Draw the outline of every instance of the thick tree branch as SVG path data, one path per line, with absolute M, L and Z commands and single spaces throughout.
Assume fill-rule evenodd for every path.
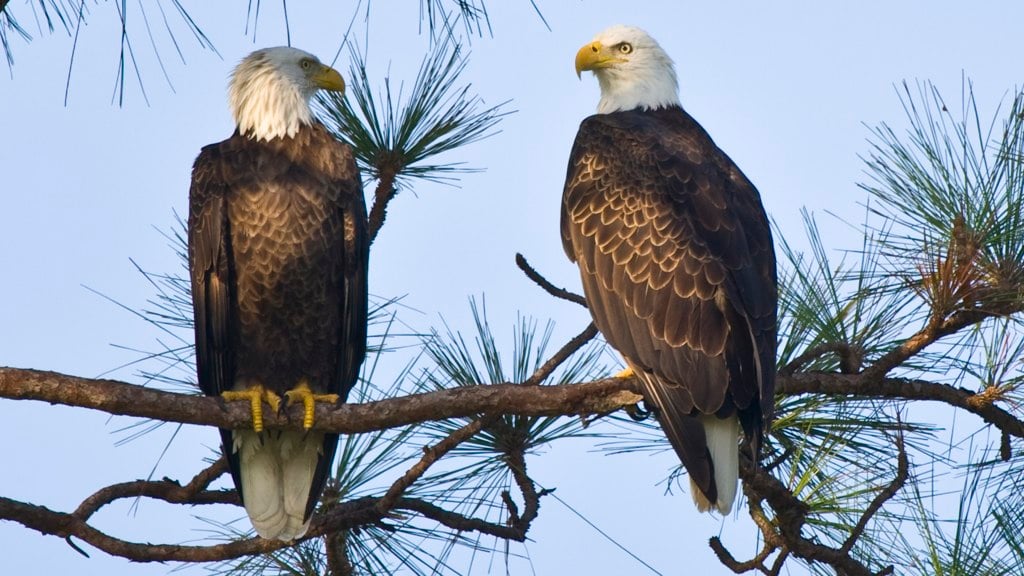
M 334 535 L 363 526 L 384 523 L 394 511 L 414 512 L 459 532 L 474 531 L 504 539 L 523 541 L 539 508 L 539 495 L 525 472 L 525 462 L 520 456 L 508 462 L 527 507 L 522 516 L 510 505 L 510 521 L 502 525 L 456 513 L 420 499 L 402 497 L 402 493 L 435 461 L 501 413 L 517 413 L 517 406 L 526 406 L 525 415 L 588 413 L 638 401 L 641 397 L 631 390 L 632 382 L 613 378 L 579 385 L 552 387 L 503 384 L 456 389 L 360 405 L 346 405 L 318 414 L 318 426 L 343 432 L 368 431 L 405 425 L 427 419 L 460 417 L 470 414 L 486 414 L 426 451 L 424 457 L 392 485 L 382 498 L 363 498 L 330 506 L 325 513 L 318 514 L 304 539 Z M 207 486 L 227 469 L 222 458 L 183 486 L 172 480 L 126 482 L 106 487 L 87 497 L 73 514 L 56 512 L 43 507 L 0 498 L 0 519 L 11 520 L 42 533 L 62 537 L 78 549 L 72 538 L 85 542 L 107 553 L 140 562 L 157 561 L 207 562 L 274 551 L 290 544 L 256 538 L 209 546 L 187 546 L 130 542 L 105 534 L 88 525 L 88 518 L 100 508 L 120 498 L 146 496 L 180 504 L 239 503 L 234 491 L 209 491 Z M 0 394 L 17 399 L 34 399 L 99 409 L 119 414 L 228 427 L 251 426 L 249 408 L 205 397 L 169 393 L 109 380 L 92 380 L 33 370 L 0 369 Z M 269 426 L 291 427 L 288 414 L 266 413 L 264 421 Z M 334 571 L 345 574 L 345 558 L 335 556 Z M 338 545 L 337 539 L 328 538 L 328 544 Z M 506 504 L 512 498 L 503 493 Z
M 510 384 L 469 386 L 366 403 L 316 406 L 316 429 L 341 433 L 360 433 L 404 426 L 424 421 L 476 416 L 482 413 L 502 413 L 529 416 L 550 416 L 600 413 L 636 403 L 641 399 L 632 380 L 607 378 L 590 382 L 557 386 L 525 386 Z M 227 428 L 246 428 L 252 425 L 250 408 L 245 402 L 224 402 L 218 398 L 166 392 L 112 380 L 82 378 L 50 372 L 26 369 L 0 368 L 0 398 L 41 401 L 100 410 L 113 414 Z M 263 417 L 266 427 L 302 430 L 302 406 L 294 406 L 278 414 L 265 409 Z
M 1024 438 L 1024 422 L 993 403 L 992 394 L 987 391 L 978 393 L 944 384 L 921 380 L 894 378 L 874 379 L 867 377 L 867 372 L 859 375 L 852 375 L 816 372 L 795 374 L 787 378 L 777 380 L 776 393 L 787 396 L 801 394 L 845 395 L 869 398 L 883 398 L 909 400 L 929 400 L 942 402 L 975 414 L 1004 432 L 1013 436 Z
M 406 396 L 362 404 L 316 405 L 316 429 L 341 433 L 360 433 L 402 426 L 424 421 L 473 416 L 490 412 L 535 416 L 597 414 L 636 403 L 640 398 L 636 381 L 605 377 L 596 381 L 558 386 L 525 386 L 510 384 L 479 385 Z M 113 414 L 227 428 L 251 427 L 251 412 L 244 402 L 225 403 L 216 398 L 167 392 L 112 380 L 82 378 L 51 372 L 27 369 L 0 368 L 0 398 L 41 401 L 100 410 Z M 897 378 L 870 379 L 866 374 L 816 373 L 795 374 L 777 379 L 776 392 L 783 395 L 811 394 L 844 395 L 872 398 L 939 401 L 975 414 L 1012 436 L 1024 438 L 1024 422 L 995 404 L 991 392 L 975 393 L 965 389 L 928 381 Z M 264 422 L 268 427 L 301 430 L 301 407 L 296 406 L 280 414 L 264 411 Z

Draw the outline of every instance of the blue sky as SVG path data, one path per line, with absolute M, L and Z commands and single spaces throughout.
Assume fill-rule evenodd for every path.
M 568 154 L 579 121 L 597 107 L 598 87 L 589 75 L 577 81 L 572 64 L 576 49 L 609 24 L 627 23 L 646 28 L 676 61 L 683 104 L 757 185 L 768 211 L 790 242 L 802 246 L 801 206 L 818 214 L 830 246 L 857 247 L 857 233 L 825 212 L 859 223 L 865 195 L 860 189 L 868 128 L 882 121 L 905 126 L 894 86 L 904 80 L 932 80 L 956 106 L 965 76 L 972 79 L 983 116 L 990 117 L 999 101 L 1019 83 L 1020 3 L 894 2 L 634 2 L 537 0 L 552 30 L 547 30 L 527 1 L 489 2 L 494 37 L 473 38 L 465 79 L 489 106 L 511 99 L 499 133 L 448 158 L 487 170 L 464 176 L 457 187 L 419 184 L 396 199 L 372 254 L 371 291 L 383 297 L 406 295 L 406 322 L 423 331 L 443 318 L 453 327 L 470 330 L 467 297 L 484 293 L 497 334 L 510 336 L 516 312 L 557 320 L 555 343 L 574 335 L 587 323 L 586 311 L 543 294 L 517 270 L 512 257 L 520 251 L 557 285 L 579 290 L 578 274 L 562 253 L 558 232 L 558 207 Z M 141 307 L 154 293 L 128 260 L 154 271 L 176 270 L 180 263 L 158 230 L 174 227 L 172 210 L 184 215 L 191 164 L 200 147 L 228 136 L 233 128 L 224 97 L 228 73 L 239 59 L 255 48 L 286 43 L 278 6 L 264 6 L 255 40 L 245 33 L 245 2 L 188 6 L 222 56 L 200 48 L 177 23 L 184 64 L 158 31 L 156 41 L 173 88 L 164 79 L 142 26 L 137 4 L 128 13 L 149 103 L 130 78 L 123 108 L 111 104 L 119 47 L 116 9 L 109 2 L 96 5 L 80 38 L 67 106 L 63 100 L 72 40 L 61 33 L 14 45 L 16 61 L 10 75 L 0 75 L 0 167 L 3 171 L 0 218 L 0 365 L 37 368 L 95 377 L 139 356 L 118 346 L 155 350 L 160 333 L 83 286 L 93 288 L 132 307 Z M 745 518 L 700 516 L 685 495 L 665 496 L 659 483 L 673 464 L 672 454 L 609 457 L 590 452 L 584 442 L 568 442 L 531 463 L 535 477 L 662 573 L 724 574 L 705 543 L 720 532 L 739 557 L 753 552 L 753 528 Z M 102 486 L 149 475 L 171 427 L 118 447 L 130 420 L 74 409 L 0 399 L 0 435 L 6 438 L 0 494 L 67 512 Z M 546 501 L 525 550 L 536 573 L 643 574 L 643 568 L 554 501 Z M 96 552 L 84 559 L 62 541 L 4 522 L 0 532 L 9 573 L 164 574 L 173 566 L 137 565 Z M 374 2 L 368 27 L 371 74 L 410 82 L 427 46 L 413 2 L 398 10 Z M 136 512 L 118 505 L 96 516 L 98 526 L 126 539 L 174 542 L 199 538 L 204 527 L 192 514 L 234 519 L 241 511 L 184 510 L 145 500 Z M 352 15 L 351 1 L 293 5 L 290 15 L 292 44 L 331 60 Z M 155 477 L 191 478 L 217 441 L 213 429 L 184 428 L 156 470 Z M 32 25 L 31 11 L 14 1 L 23 25 Z M 143 1 L 150 19 L 158 14 L 155 1 Z M 348 52 L 336 64 L 347 77 Z M 112 376 L 132 379 L 131 369 Z M 361 37 L 362 18 L 352 28 Z

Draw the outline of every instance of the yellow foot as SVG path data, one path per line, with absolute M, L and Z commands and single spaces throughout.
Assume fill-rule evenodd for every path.
M 297 386 L 285 393 L 289 403 L 301 401 L 304 407 L 303 424 L 304 429 L 309 430 L 314 425 L 315 402 L 337 403 L 339 399 L 338 394 L 319 394 L 312 391 L 305 380 L 301 380 Z
M 248 400 L 251 404 L 254 431 L 258 433 L 264 431 L 262 402 L 266 402 L 276 413 L 280 408 L 281 398 L 274 392 L 265 388 L 261 384 L 256 384 L 245 390 L 239 391 L 226 391 L 222 393 L 222 398 L 227 401 Z
M 630 366 L 615 375 L 616 378 L 624 379 L 628 378 L 632 378 L 634 375 L 634 371 Z

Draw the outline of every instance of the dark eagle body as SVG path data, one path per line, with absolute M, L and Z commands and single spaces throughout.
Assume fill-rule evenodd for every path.
M 366 213 L 359 173 L 350 149 L 315 122 L 301 127 L 293 136 L 259 140 L 236 133 L 225 141 L 204 147 L 194 165 L 189 214 L 189 254 L 196 322 L 196 345 L 199 382 L 204 394 L 215 395 L 258 383 L 282 397 L 304 379 L 315 393 L 337 393 L 343 402 L 356 381 L 366 347 L 368 243 L 366 237 Z M 303 519 L 308 521 L 328 476 L 338 439 L 337 434 L 321 434 L 315 465 Z M 220 431 L 235 484 L 245 502 L 238 441 L 232 430 Z M 261 443 L 282 432 L 264 431 Z
M 561 230 L 564 250 L 579 266 L 589 308 L 602 335 L 622 355 L 644 385 L 645 397 L 694 483 L 712 504 L 718 499 L 713 462 L 705 437 L 706 414 L 719 418 L 737 417 L 755 454 L 773 408 L 776 341 L 776 268 L 769 224 L 756 189 L 696 121 L 677 105 L 654 109 L 617 111 L 590 116 L 582 122 L 570 157 L 561 213 Z

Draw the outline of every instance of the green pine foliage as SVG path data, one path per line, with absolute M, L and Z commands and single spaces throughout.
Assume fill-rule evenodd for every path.
M 370 78 L 365 57 L 354 46 L 351 52 L 350 79 L 345 95 L 333 92 L 320 93 L 316 97 L 316 107 L 322 120 L 335 136 L 351 145 L 363 174 L 372 179 L 393 178 L 400 184 L 416 178 L 433 181 L 451 181 L 456 174 L 474 170 L 457 162 L 434 162 L 430 159 L 492 135 L 499 120 L 509 112 L 503 110 L 507 102 L 484 108 L 480 98 L 470 93 L 471 85 L 459 86 L 459 78 L 468 63 L 464 46 L 450 36 L 443 36 L 433 43 L 424 58 L 407 97 L 403 97 L 402 88 L 393 86 L 391 78 L 386 76 L 380 84 Z

